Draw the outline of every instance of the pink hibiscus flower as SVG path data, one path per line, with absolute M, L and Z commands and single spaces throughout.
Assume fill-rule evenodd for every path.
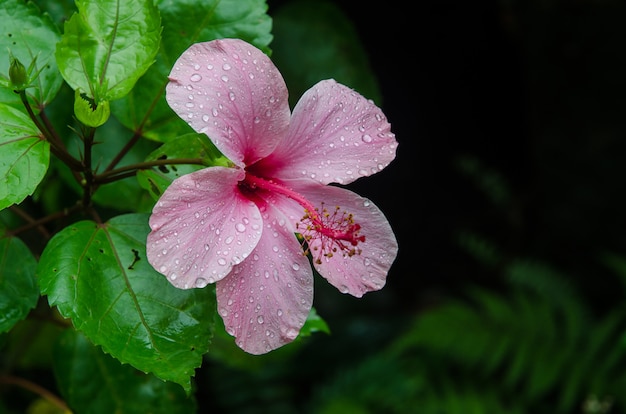
M 229 334 L 235 336 L 237 345 L 250 354 L 263 354 L 281 346 L 296 338 L 310 311 L 313 299 L 313 273 L 310 262 L 319 273 L 342 292 L 358 297 L 369 291 L 381 289 L 397 252 L 397 242 L 387 219 L 371 201 L 333 183 L 345 184 L 380 171 L 394 159 L 397 143 L 381 110 L 356 92 L 332 80 L 322 80 L 305 93 L 291 113 L 288 103 L 288 92 L 281 74 L 265 54 L 242 40 L 224 39 L 192 45 L 175 63 L 166 92 L 169 105 L 198 132 L 207 134 L 216 146 L 233 163 L 232 167 L 209 167 L 175 179 L 161 197 L 152 211 L 147 247 L 148 261 L 175 286 L 184 289 L 216 284 L 218 310 Z

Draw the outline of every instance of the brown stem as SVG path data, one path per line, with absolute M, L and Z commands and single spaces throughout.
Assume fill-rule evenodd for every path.
M 125 178 L 133 174 L 138 170 L 142 170 L 151 168 L 157 166 L 174 165 L 187 164 L 204 165 L 203 159 L 197 158 L 181 158 L 179 159 L 164 159 L 142 162 L 122 167 L 101 173 L 94 176 L 94 182 L 100 184 L 117 180 L 118 179 Z
M 80 171 L 82 168 L 82 164 L 70 154 L 66 150 L 64 145 L 57 135 L 49 130 L 46 125 L 42 123 L 34 113 L 30 104 L 28 101 L 25 91 L 19 91 L 18 94 L 29 116 L 39 130 L 50 144 L 52 153 L 59 158 L 73 170 Z
M 142 135 L 140 131 L 136 131 L 131 138 L 114 158 L 104 170 L 105 173 L 111 171 L 131 149 L 141 137 Z
M 69 408 L 65 402 L 57 396 L 51 392 L 39 385 L 26 379 L 9 375 L 2 375 L 0 378 L 0 383 L 15 385 L 30 391 L 40 396 L 53 404 L 65 412 L 70 412 Z
M 42 225 L 60 218 L 66 217 L 82 208 L 82 203 L 78 203 L 73 206 L 62 210 L 44 217 L 40 219 L 32 221 L 20 227 L 6 232 L 7 235 L 12 236 L 16 235 L 23 232 Z
M 109 164 L 105 169 L 104 172 L 112 171 L 115 167 L 121 160 L 130 150 L 142 136 L 143 127 L 148 119 L 149 115 L 151 114 L 164 91 L 167 84 L 168 83 L 164 83 L 156 95 L 144 117 L 131 138 L 122 149 Z
M 15 205 L 12 205 L 10 208 L 12 212 L 13 212 L 21 218 L 32 225 L 37 221 L 22 209 Z M 38 230 L 46 240 L 50 238 L 50 234 L 42 224 L 35 224 Z

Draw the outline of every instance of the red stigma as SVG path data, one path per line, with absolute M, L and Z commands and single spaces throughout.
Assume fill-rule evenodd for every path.
M 309 246 L 304 252 L 315 254 L 314 261 L 320 265 L 322 257 L 331 258 L 335 253 L 340 252 L 345 256 L 350 257 L 356 254 L 360 254 L 362 250 L 356 248 L 359 242 L 365 242 L 365 236 L 359 234 L 361 227 L 358 223 L 355 223 L 353 215 L 344 211 L 340 211 L 339 205 L 331 212 L 322 204 L 321 210 L 316 208 L 313 211 L 305 210 L 305 214 L 297 225 L 304 240 Z M 313 253 L 310 246 L 313 240 L 319 240 L 319 246 L 313 246 Z
M 305 214 L 296 226 L 303 240 L 304 253 L 315 255 L 313 259 L 317 264 L 321 264 L 322 257 L 331 258 L 335 253 L 340 252 L 347 258 L 361 253 L 361 249 L 355 248 L 360 243 L 365 242 L 365 235 L 360 235 L 361 225 L 355 222 L 352 214 L 345 211 L 341 212 L 338 205 L 331 213 L 322 202 L 321 211 L 313 206 L 304 196 L 281 184 L 272 180 L 258 177 L 248 172 L 245 178 L 240 184 L 240 188 L 244 191 L 251 193 L 259 190 L 263 190 L 286 196 L 300 204 L 304 208 Z M 320 243 L 312 243 L 316 241 Z

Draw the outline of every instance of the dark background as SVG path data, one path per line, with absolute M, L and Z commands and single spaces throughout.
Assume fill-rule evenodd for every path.
M 399 142 L 396 160 L 382 172 L 350 185 L 357 192 L 372 199 L 388 217 L 399 241 L 399 254 L 384 289 L 357 299 L 338 294 L 320 279 L 316 280 L 315 308 L 332 323 L 333 336 L 312 340 L 326 352 L 335 352 L 345 334 L 346 350 L 357 341 L 362 348 L 377 348 L 371 332 L 378 332 L 382 341 L 402 326 L 404 319 L 437 302 L 443 297 L 460 294 L 473 284 L 498 288 L 502 282 L 496 271 L 483 267 L 459 245 L 459 234 L 468 230 L 490 239 L 507 256 L 541 260 L 557 268 L 600 309 L 623 300 L 623 289 L 598 258 L 605 252 L 620 253 L 626 252 L 624 179 L 626 171 L 625 111 L 626 39 L 626 7 L 623 2 L 582 0 L 473 1 L 453 0 L 408 2 L 392 0 L 371 6 L 364 2 L 334 0 L 356 26 L 382 90 L 382 107 Z M 499 176 L 510 194 L 503 203 L 494 204 L 476 182 L 458 168 L 458 162 L 468 156 Z M 286 1 L 268 1 L 270 14 Z M 359 339 L 359 331 L 368 338 Z
M 312 391 L 349 374 L 404 332 L 415 317 L 450 298 L 462 297 L 471 285 L 504 290 L 506 283 L 500 270 L 477 261 L 460 242 L 462 234 L 477 234 L 491 242 L 505 261 L 521 258 L 548 264 L 566 276 L 567 284 L 581 292 L 597 314 L 623 302 L 623 286 L 600 259 L 605 253 L 626 253 L 624 178 L 626 174 L 625 109 L 626 41 L 626 7 L 623 2 L 582 0 L 469 1 L 453 0 L 410 2 L 391 0 L 376 4 L 334 0 L 355 24 L 380 85 L 383 109 L 399 142 L 396 160 L 382 172 L 349 185 L 352 190 L 373 200 L 386 214 L 399 240 L 399 253 L 383 289 L 358 299 L 342 294 L 317 277 L 314 307 L 329 324 L 332 335 L 317 334 L 307 339 L 290 368 L 270 365 L 253 376 L 207 364 L 206 371 L 212 385 L 226 377 L 240 375 L 237 380 L 221 385 L 225 396 L 233 389 L 256 389 L 250 400 L 275 401 L 268 394 L 288 383 L 291 399 L 294 392 L 305 402 Z M 476 176 L 459 167 L 469 160 L 482 172 Z M 287 1 L 268 1 L 270 15 Z M 222 398 L 222 404 L 237 406 Z
M 373 199 L 387 215 L 396 232 L 400 247 L 398 259 L 390 272 L 386 288 L 364 301 L 393 301 L 396 308 L 411 309 L 434 296 L 463 288 L 469 283 L 492 284 L 497 282 L 458 246 L 457 233 L 466 229 L 486 235 L 511 256 L 531 257 L 550 262 L 569 273 L 602 303 L 622 293 L 601 276 L 604 270 L 597 263 L 598 253 L 624 251 L 625 206 L 623 178 L 625 170 L 624 109 L 625 29 L 626 7 L 618 1 L 449 1 L 413 2 L 389 1 L 378 7 L 368 7 L 347 1 L 337 0 L 336 4 L 352 19 L 366 48 L 383 94 L 382 106 L 400 143 L 396 160 L 383 172 L 353 184 L 354 190 Z M 500 174 L 511 192 L 510 203 L 497 209 L 471 179 L 456 167 L 460 158 L 468 156 L 478 160 L 483 166 Z

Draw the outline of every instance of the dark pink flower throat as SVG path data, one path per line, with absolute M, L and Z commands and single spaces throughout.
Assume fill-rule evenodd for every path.
M 339 251 L 349 257 L 362 252 L 355 247 L 360 243 L 365 241 L 365 235 L 360 235 L 361 225 L 355 222 L 352 214 L 344 211 L 338 206 L 331 210 L 327 209 L 322 202 L 321 208 L 316 208 L 302 195 L 279 183 L 246 173 L 245 179 L 240 183 L 249 191 L 261 189 L 286 196 L 300 204 L 304 210 L 304 215 L 296 226 L 302 237 L 309 247 L 305 247 L 305 254 L 310 252 L 312 243 L 312 248 L 315 262 L 320 264 L 323 256 L 329 258 Z M 319 246 L 312 241 L 319 240 Z

